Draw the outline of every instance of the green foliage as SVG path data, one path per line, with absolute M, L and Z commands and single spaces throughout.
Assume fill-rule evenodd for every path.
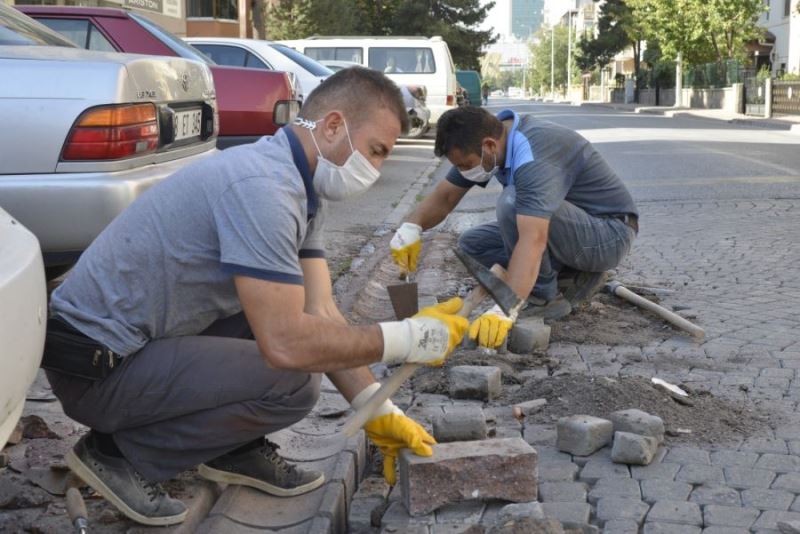
M 569 34 L 566 26 L 558 26 L 554 28 L 541 28 L 537 34 L 537 39 L 530 45 L 531 61 L 528 75 L 529 79 L 529 85 L 534 93 L 543 94 L 549 94 L 551 85 L 551 51 L 554 58 L 554 85 L 559 92 L 563 92 L 567 82 L 567 61 Z M 580 79 L 580 71 L 578 66 L 573 60 L 570 64 L 572 81 L 577 84 Z M 573 43 L 577 42 L 573 33 Z
M 312 16 L 314 5 L 313 0 L 280 0 L 266 8 L 266 24 L 267 38 L 273 40 L 292 39 L 299 35 L 305 36 L 315 34 L 317 27 Z
M 279 0 L 276 5 L 266 10 L 266 34 L 269 39 L 302 39 L 314 34 L 323 35 L 366 35 L 427 36 L 441 35 L 447 43 L 456 66 L 461 69 L 480 69 L 479 58 L 484 47 L 495 42 L 496 38 L 492 31 L 481 31 L 476 29 L 494 6 L 494 1 L 483 4 L 478 0 Z M 265 0 L 256 0 L 257 5 Z
M 787 72 L 782 74 L 779 78 L 779 80 L 784 81 L 800 81 L 800 74 L 794 73 L 789 73 Z

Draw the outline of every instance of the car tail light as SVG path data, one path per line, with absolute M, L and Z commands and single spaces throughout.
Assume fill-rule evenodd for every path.
M 450 106 L 455 105 L 455 95 L 447 95 L 446 100 L 446 105 Z
M 273 112 L 273 122 L 277 125 L 282 126 L 291 123 L 296 117 L 300 109 L 300 103 L 296 100 L 284 100 L 276 102 Z
M 159 145 L 159 129 L 156 109 L 153 104 L 126 104 L 100 107 L 87 110 L 77 120 L 70 132 L 62 152 L 61 160 L 115 160 L 156 151 Z

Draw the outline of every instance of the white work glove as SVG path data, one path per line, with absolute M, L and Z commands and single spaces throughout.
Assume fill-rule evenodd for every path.
M 422 227 L 414 223 L 404 222 L 395 233 L 390 243 L 391 254 L 394 260 L 404 275 L 417 270 L 417 263 L 421 250 L 422 245 L 421 240 Z
M 379 323 L 383 335 L 384 345 L 382 360 L 386 364 L 407 363 L 415 363 L 438 367 L 462 340 L 469 326 L 468 319 L 456 315 L 463 305 L 461 298 L 455 297 L 443 303 L 424 308 L 411 318 L 400 321 Z
M 506 315 L 498 305 L 495 305 L 475 320 L 470 327 L 469 332 L 469 338 L 476 341 L 479 346 L 491 349 L 496 349 L 502 345 L 513 325 L 513 321 Z

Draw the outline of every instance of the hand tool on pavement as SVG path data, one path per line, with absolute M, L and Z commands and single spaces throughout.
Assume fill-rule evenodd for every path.
M 419 311 L 418 286 L 416 282 L 410 281 L 409 274 L 407 272 L 401 277 L 405 283 L 386 287 L 397 319 L 400 320 L 413 316 Z
M 696 325 L 665 308 L 632 292 L 617 281 L 610 281 L 605 287 L 608 292 L 651 312 L 670 323 L 683 330 L 688 332 L 698 340 L 703 340 L 705 333 L 704 329 Z
M 66 487 L 66 508 L 71 523 L 74 527 L 77 534 L 88 534 L 88 514 L 84 500 L 80 492 L 79 487 L 84 483 L 71 473 L 67 476 Z
M 475 277 L 479 284 L 464 301 L 462 308 L 458 315 L 467 318 L 487 295 L 491 296 L 501 308 L 512 320 L 516 320 L 520 309 L 525 302 L 501 279 L 505 270 L 499 265 L 493 266 L 491 271 L 459 249 L 455 250 L 456 255 L 462 262 L 470 273 Z M 420 364 L 402 364 L 389 378 L 355 414 L 343 427 L 343 433 L 348 437 L 354 435 L 372 416 L 375 410 L 394 394 L 407 379 L 411 377 Z

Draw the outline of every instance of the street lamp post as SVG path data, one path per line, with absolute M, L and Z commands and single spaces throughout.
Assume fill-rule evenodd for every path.
M 555 99 L 554 88 L 554 27 L 551 27 L 551 99 L 553 100 Z
M 571 69 L 570 67 L 572 51 L 572 11 L 571 8 L 568 12 L 568 49 L 566 65 L 567 69 L 567 85 L 566 94 L 568 101 L 570 97 L 571 83 Z

